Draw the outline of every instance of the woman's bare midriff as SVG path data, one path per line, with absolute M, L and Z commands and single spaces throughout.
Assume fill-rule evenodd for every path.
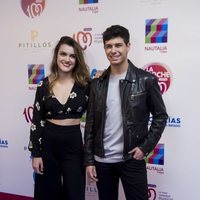
M 54 124 L 63 126 L 78 125 L 80 124 L 80 119 L 61 119 L 63 120 L 59 119 L 47 119 L 48 121 Z

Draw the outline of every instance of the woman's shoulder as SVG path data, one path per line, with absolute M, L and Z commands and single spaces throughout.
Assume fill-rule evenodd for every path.
M 42 80 L 44 85 L 47 84 L 49 84 L 49 77 L 48 76 L 46 77 Z
M 46 88 L 48 88 L 49 84 L 49 79 L 50 78 L 46 77 L 40 81 L 37 86 L 37 88 L 38 90 Z

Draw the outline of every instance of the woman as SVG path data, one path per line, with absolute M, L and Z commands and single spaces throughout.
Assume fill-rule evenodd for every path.
M 29 150 L 31 151 L 32 159 L 32 165 L 35 172 L 35 183 L 34 200 L 83 200 L 85 197 L 85 182 L 84 169 L 82 163 L 83 156 L 82 145 L 83 147 L 80 126 L 80 120 L 87 107 L 88 95 L 88 85 L 90 81 L 90 75 L 85 62 L 82 49 L 76 41 L 69 37 L 65 36 L 60 39 L 60 40 L 55 48 L 52 62 L 50 75 L 47 77 L 38 85 L 35 98 L 32 122 L 30 135 Z

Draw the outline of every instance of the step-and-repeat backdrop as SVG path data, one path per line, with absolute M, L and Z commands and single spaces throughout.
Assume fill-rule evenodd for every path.
M 200 71 L 199 49 L 200 45 L 200 14 L 199 10 L 200 4 L 198 0 L 107 0 L 25 0 L 5 1 L 1 0 L 0 5 L 0 91 L 1 95 L 0 102 L 0 200 L 13 199 L 33 199 L 34 175 L 31 165 L 30 153 L 27 148 L 29 137 L 29 129 L 32 116 L 32 107 L 37 83 L 43 78 L 49 74 L 49 65 L 51 61 L 54 46 L 61 36 L 67 35 L 73 37 L 84 49 L 85 56 L 91 71 L 91 77 L 98 69 L 105 69 L 109 64 L 104 53 L 102 39 L 102 33 L 108 26 L 119 24 L 129 28 L 132 47 L 128 57 L 137 66 L 157 76 L 169 116 L 166 128 L 161 139 L 153 152 L 146 158 L 148 175 L 149 191 L 149 200 L 199 200 L 199 182 L 200 178 L 199 171 L 199 144 L 200 138 L 198 125 L 200 112 L 199 104 L 199 86 L 198 82 Z M 97 190 L 95 185 L 86 185 L 86 200 L 97 200 Z M 126 199 L 120 184 L 120 200 Z M 84 119 L 82 126 L 84 130 Z

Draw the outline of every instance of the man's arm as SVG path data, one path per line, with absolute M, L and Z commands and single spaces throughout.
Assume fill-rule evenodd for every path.
M 87 112 L 86 121 L 84 137 L 84 165 L 87 166 L 94 165 L 94 129 L 94 122 L 95 104 L 95 96 L 94 87 L 96 80 L 96 79 L 91 82 L 90 89 L 89 99 Z
M 148 135 L 144 139 L 142 143 L 139 147 L 144 153 L 146 155 L 150 153 L 155 147 L 160 139 L 163 132 L 165 128 L 168 116 L 166 110 L 165 106 L 160 89 L 159 84 L 158 86 L 157 78 L 153 76 L 149 81 L 148 84 L 148 103 L 149 109 L 152 115 L 152 122 L 150 126 Z

